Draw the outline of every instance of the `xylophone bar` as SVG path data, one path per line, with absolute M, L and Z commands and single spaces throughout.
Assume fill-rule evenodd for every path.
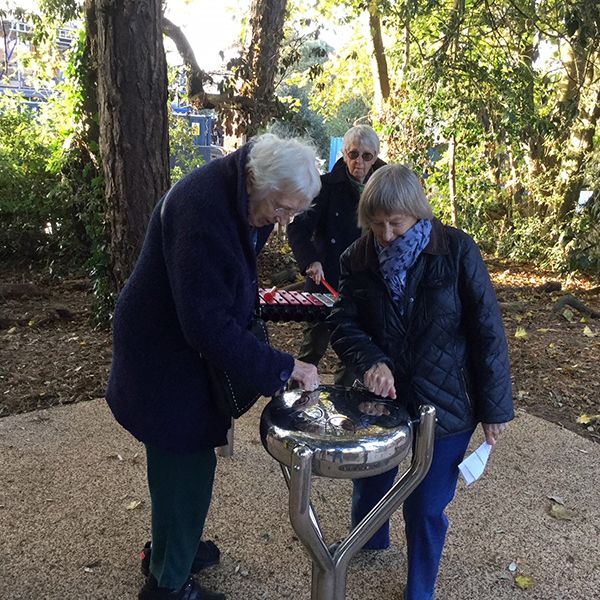
M 271 289 L 267 290 L 260 288 L 259 293 L 259 302 L 258 315 L 265 320 L 275 322 L 303 321 L 314 322 L 324 320 L 328 315 L 334 303 L 333 294 L 325 294 Z

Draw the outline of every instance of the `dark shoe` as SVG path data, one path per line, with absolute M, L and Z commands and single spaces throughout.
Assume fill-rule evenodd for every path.
M 138 600 L 226 600 L 225 594 L 209 591 L 198 584 L 191 576 L 179 590 L 173 590 L 158 587 L 156 579 L 150 574 L 138 595 Z
M 218 564 L 220 560 L 220 551 L 214 542 L 210 541 L 201 541 L 196 555 L 191 568 L 191 573 L 196 574 L 201 570 Z M 147 541 L 140 553 L 141 563 L 141 570 L 143 575 L 148 576 L 150 563 L 151 551 L 151 542 Z

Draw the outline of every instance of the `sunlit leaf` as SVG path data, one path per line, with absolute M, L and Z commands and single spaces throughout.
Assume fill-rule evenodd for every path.
M 142 502 L 141 500 L 133 500 L 135 501 L 131 501 L 127 506 L 127 510 L 133 510 L 141 506 Z
M 574 315 L 573 311 L 572 311 L 569 309 L 565 309 L 562 313 L 562 315 L 567 321 L 572 322 Z
M 529 576 L 523 575 L 517 575 L 514 580 L 516 585 L 521 589 L 525 590 L 530 588 L 533 584 L 533 578 Z
M 589 337 L 595 337 L 597 334 L 592 331 L 589 327 L 590 326 L 586 326 L 583 330 L 583 335 Z
M 515 338 L 520 339 L 527 338 L 528 335 L 526 330 L 522 327 L 517 327 L 516 331 L 515 332 Z
M 562 505 L 554 503 L 552 503 L 548 511 L 549 515 L 558 520 L 562 520 L 569 521 L 573 520 L 574 516 L 574 512 L 566 508 Z
M 576 420 L 577 423 L 580 424 L 588 424 L 592 421 L 590 416 L 586 414 L 582 414 L 584 415 L 580 415 Z

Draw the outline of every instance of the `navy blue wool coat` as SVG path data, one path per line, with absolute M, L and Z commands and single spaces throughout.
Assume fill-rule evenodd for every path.
M 179 453 L 195 452 L 224 444 L 230 422 L 218 410 L 209 393 L 204 358 L 217 366 L 239 374 L 259 393 L 270 395 L 283 386 L 293 371 L 293 357 L 259 342 L 247 329 L 255 309 L 257 294 L 256 253 L 264 245 L 272 226 L 259 229 L 257 247 L 253 246 L 248 218 L 245 169 L 248 145 L 226 157 L 213 161 L 178 182 L 154 210 L 139 259 L 117 302 L 113 325 L 113 359 L 106 398 L 118 422 L 143 443 Z
M 318 261 L 322 263 L 325 279 L 336 289 L 338 285 L 339 275 L 339 259 L 344 250 L 362 234 L 357 224 L 357 209 L 360 196 L 358 189 L 351 180 L 345 163 L 341 157 L 335 164 L 331 172 L 321 176 L 322 188 L 309 210 L 295 217 L 287 229 L 289 242 L 302 274 L 311 263 Z M 305 291 L 324 293 L 328 291 L 321 285 L 317 285 L 311 278 L 307 277 Z M 386 163 L 377 158 L 369 174 Z
M 431 404 L 437 408 L 437 437 L 469 431 L 478 423 L 505 423 L 514 417 L 508 349 L 500 311 L 488 273 L 478 248 L 468 234 L 434 220 L 430 241 L 408 273 L 402 312 L 392 297 L 380 271 L 372 233 L 360 238 L 341 257 L 340 297 L 328 319 L 333 329 L 331 340 L 333 349 L 361 378 L 368 369 L 379 362 L 387 363 L 394 375 L 397 397 L 415 416 L 421 404 Z

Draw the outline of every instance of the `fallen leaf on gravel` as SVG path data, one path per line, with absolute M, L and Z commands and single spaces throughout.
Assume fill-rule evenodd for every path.
M 574 315 L 573 311 L 569 310 L 570 309 L 565 309 L 562 313 L 562 315 L 567 321 L 572 322 Z
M 516 331 L 515 332 L 515 338 L 520 339 L 527 338 L 528 335 L 526 330 L 522 327 L 517 327 Z
M 549 499 L 558 504 L 564 506 L 564 500 L 559 496 L 554 495 L 552 496 L 548 496 L 548 500 Z
M 529 576 L 521 575 L 517 575 L 514 580 L 516 585 L 521 589 L 525 590 L 530 588 L 533 584 L 533 578 Z
M 140 500 L 134 500 L 129 503 L 126 508 L 128 509 L 126 510 L 133 510 L 139 507 L 142 503 L 142 501 Z
M 576 421 L 577 423 L 586 425 L 594 423 L 600 422 L 600 414 L 594 415 L 583 414 L 577 418 Z
M 563 506 L 559 504 L 553 503 L 550 507 L 548 513 L 554 518 L 558 520 L 567 520 L 569 521 L 574 519 L 575 513 L 567 509 Z
M 587 325 L 583 330 L 583 335 L 587 337 L 595 337 L 597 334 L 592 331 Z

